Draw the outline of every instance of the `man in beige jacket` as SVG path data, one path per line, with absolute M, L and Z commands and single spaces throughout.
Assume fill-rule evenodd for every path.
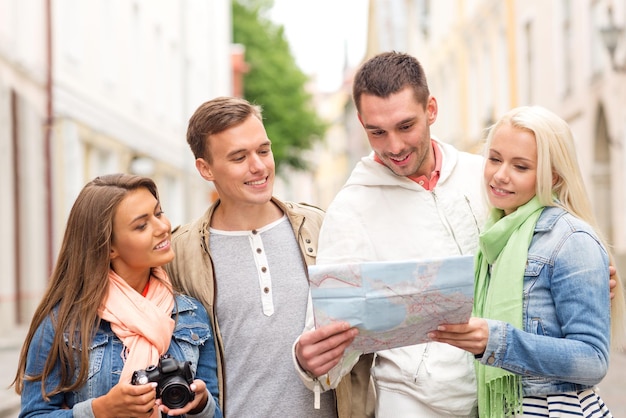
M 226 416 L 271 416 L 350 417 L 349 400 L 339 393 L 351 393 L 342 383 L 336 391 L 322 394 L 320 408 L 313 409 L 313 394 L 302 385 L 292 366 L 292 343 L 304 327 L 308 295 L 307 266 L 315 263 L 318 235 L 324 212 L 313 206 L 281 201 L 273 196 L 275 169 L 270 140 L 266 133 L 259 108 L 240 98 L 222 97 L 208 101 L 199 107 L 189 121 L 187 140 L 196 159 L 196 168 L 203 178 L 214 183 L 220 198 L 198 219 L 175 230 L 172 242 L 177 258 L 165 268 L 177 289 L 202 301 L 208 311 L 215 333 L 221 406 Z

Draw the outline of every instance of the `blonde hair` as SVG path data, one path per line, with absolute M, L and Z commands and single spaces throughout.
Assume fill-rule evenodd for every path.
M 536 195 L 543 206 L 558 206 L 591 225 L 602 242 L 609 255 L 610 264 L 616 266 L 614 257 L 601 233 L 593 213 L 591 202 L 588 197 L 578 163 L 572 132 L 567 123 L 551 111 L 539 106 L 522 106 L 509 111 L 492 126 L 487 137 L 486 148 L 487 153 L 495 133 L 499 127 L 506 125 L 532 133 L 536 139 L 537 151 L 537 172 Z M 626 344 L 626 306 L 623 283 L 617 272 L 613 278 L 618 282 L 614 290 L 614 297 L 611 302 L 611 344 L 613 348 L 624 349 Z M 557 180 L 553 185 L 555 175 Z

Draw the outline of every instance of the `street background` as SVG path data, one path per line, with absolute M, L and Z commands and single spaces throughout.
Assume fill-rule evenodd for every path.
M 20 399 L 13 389 L 8 387 L 14 379 L 21 346 L 26 330 L 20 328 L 14 332 L 4 336 L 0 336 L 0 418 L 13 418 L 18 416 Z M 626 353 L 612 353 L 610 366 L 608 374 L 599 386 L 600 394 L 615 418 L 626 418 Z

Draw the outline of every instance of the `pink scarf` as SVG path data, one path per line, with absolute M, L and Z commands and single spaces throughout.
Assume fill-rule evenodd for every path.
M 111 323 L 111 328 L 124 344 L 125 350 L 122 354 L 125 358 L 125 363 L 120 378 L 120 382 L 130 382 L 133 372 L 158 363 L 159 357 L 165 353 L 169 347 L 176 322 L 170 317 L 174 304 L 174 297 L 168 288 L 161 280 L 169 284 L 169 280 L 163 269 L 157 267 L 152 269 L 147 296 L 143 296 L 134 289 L 123 279 L 113 271 L 109 270 L 109 291 L 105 301 L 98 311 L 101 318 Z

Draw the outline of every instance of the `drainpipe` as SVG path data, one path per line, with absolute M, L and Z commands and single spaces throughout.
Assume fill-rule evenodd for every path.
M 13 209 L 15 222 L 13 242 L 14 251 L 15 269 L 14 285 L 15 287 L 15 315 L 16 323 L 21 323 L 22 278 L 21 259 L 21 241 L 20 224 L 21 226 L 20 207 L 21 195 L 19 182 L 20 164 L 19 153 L 18 149 L 19 143 L 20 127 L 18 113 L 18 97 L 16 91 L 12 89 L 10 96 L 10 109 L 12 131 L 11 134 L 11 148 L 13 164 Z
M 53 193 L 52 168 L 52 134 L 54 118 L 53 113 L 53 56 L 52 51 L 53 47 L 52 34 L 52 0 L 45 0 L 45 16 L 46 26 L 45 30 L 46 54 L 46 114 L 44 138 L 44 170 L 46 194 L 45 198 L 46 218 L 46 247 L 47 277 L 51 276 L 53 264 L 53 201 L 52 197 Z

